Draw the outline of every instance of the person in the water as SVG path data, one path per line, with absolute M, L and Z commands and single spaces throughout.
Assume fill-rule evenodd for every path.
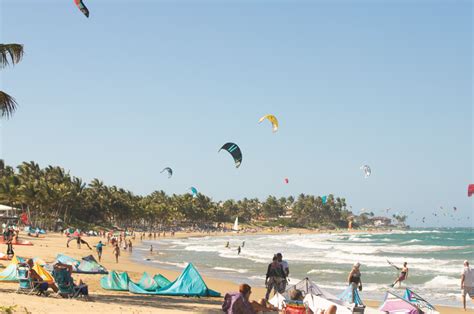
M 230 246 L 229 242 L 227 242 L 225 247 L 227 248 L 231 247 Z
M 403 266 L 402 268 L 396 267 L 398 266 L 393 265 L 396 269 L 401 270 L 400 276 L 391 284 L 391 287 L 393 287 L 398 283 L 400 288 L 401 284 L 401 282 L 407 279 L 408 279 L 408 271 L 407 262 L 404 262 Z
M 239 256 L 241 252 L 241 247 L 239 246 L 237 250 L 238 254 Z

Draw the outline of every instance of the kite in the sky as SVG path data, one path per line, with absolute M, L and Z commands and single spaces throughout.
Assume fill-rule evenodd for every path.
M 468 187 L 468 197 L 471 197 L 474 193 L 474 184 L 470 184 Z
M 173 170 L 169 167 L 167 167 L 163 169 L 160 173 L 162 173 L 166 171 L 168 175 L 168 178 L 171 178 L 173 174 Z
M 196 188 L 194 187 L 190 187 L 190 189 L 192 193 L 193 197 L 197 197 L 198 192 Z
M 259 123 L 263 122 L 266 118 L 267 119 L 272 123 L 273 132 L 275 132 L 277 131 L 279 126 L 277 118 L 273 115 L 272 114 L 268 114 L 259 119 Z
M 84 4 L 82 0 L 74 0 L 74 2 L 76 5 L 84 15 L 88 18 L 89 18 L 89 11 L 85 5 Z
M 231 154 L 234 160 L 236 168 L 239 168 L 240 164 L 241 166 L 242 158 L 242 154 L 240 149 L 236 144 L 229 142 L 228 142 L 221 147 L 219 151 L 224 149 L 225 150 Z
M 371 170 L 370 166 L 366 165 L 364 165 L 359 168 L 364 171 L 364 175 L 366 179 L 367 178 L 371 175 Z
M 287 185 L 289 183 L 289 179 L 287 178 L 285 178 L 284 181 Z

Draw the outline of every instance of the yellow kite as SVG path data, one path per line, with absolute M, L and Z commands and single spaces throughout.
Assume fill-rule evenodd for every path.
M 268 114 L 259 119 L 259 123 L 263 122 L 266 118 L 267 119 L 272 123 L 273 128 L 273 132 L 276 132 L 278 130 L 278 126 L 279 126 L 277 118 L 274 115 Z

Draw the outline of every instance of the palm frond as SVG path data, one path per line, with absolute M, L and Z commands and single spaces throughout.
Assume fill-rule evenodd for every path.
M 24 54 L 23 45 L 19 44 L 0 44 L 0 68 L 3 68 L 11 64 L 16 64 L 20 62 Z
M 15 111 L 17 107 L 17 103 L 14 98 L 10 96 L 2 91 L 0 91 L 0 117 L 4 117 L 8 118 L 12 116 L 12 115 Z

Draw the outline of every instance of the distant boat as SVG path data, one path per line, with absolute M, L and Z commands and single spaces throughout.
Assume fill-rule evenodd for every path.
M 236 217 L 233 228 L 231 229 L 234 231 L 239 231 L 238 217 Z

